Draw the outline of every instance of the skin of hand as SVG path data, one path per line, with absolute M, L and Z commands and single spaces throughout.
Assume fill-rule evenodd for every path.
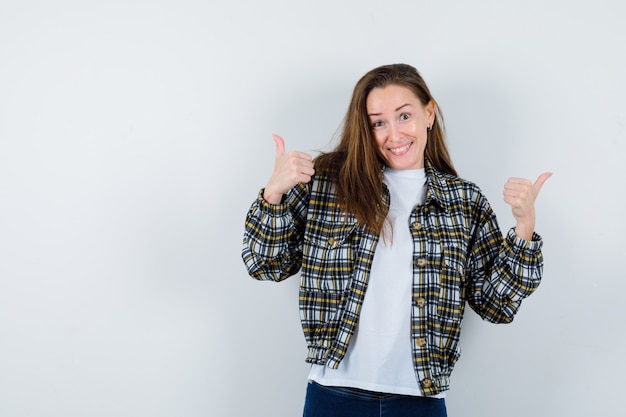
M 509 178 L 504 186 L 504 201 L 512 207 L 512 213 L 516 221 L 515 233 L 523 239 L 528 240 L 532 239 L 535 226 L 535 208 L 534 203 L 545 181 L 552 176 L 552 173 L 547 172 L 540 175 L 534 183 L 527 179 L 519 178 Z
M 265 201 L 271 204 L 279 204 L 284 194 L 285 193 L 299 183 L 308 183 L 314 174 L 314 167 L 311 155 L 303 152 L 293 151 L 285 152 L 285 146 L 283 138 L 275 134 L 273 136 L 276 146 L 276 153 L 274 169 L 272 174 L 268 182 L 265 187 L 263 197 Z

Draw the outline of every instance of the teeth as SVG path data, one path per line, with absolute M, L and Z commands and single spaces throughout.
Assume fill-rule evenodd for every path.
M 404 152 L 409 149 L 410 145 L 411 144 L 408 144 L 399 148 L 396 148 L 390 149 L 391 152 L 395 154 L 400 154 Z

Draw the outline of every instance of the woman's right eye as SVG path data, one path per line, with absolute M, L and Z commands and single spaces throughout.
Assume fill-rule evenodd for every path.
M 383 122 L 381 121 L 376 121 L 372 122 L 372 127 L 375 128 L 381 127 L 383 124 Z

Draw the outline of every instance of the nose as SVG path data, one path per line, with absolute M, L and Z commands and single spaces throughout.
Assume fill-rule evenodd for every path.
M 389 138 L 393 141 L 400 139 L 401 135 L 400 130 L 396 123 L 390 123 L 389 128 Z

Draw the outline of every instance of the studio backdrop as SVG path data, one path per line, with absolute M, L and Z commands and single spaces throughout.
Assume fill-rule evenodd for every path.
M 525 301 L 513 324 L 488 325 L 467 309 L 461 340 L 462 351 L 447 398 L 449 416 L 623 416 L 626 268 L 624 205 L 626 110 L 624 3 L 616 0 L 437 1 L 306 0 L 226 1 L 174 0 L 74 1 L 1 0 L 0 4 L 0 417 L 81 417 L 164 416 L 292 417 L 301 415 L 307 377 L 306 348 L 298 317 L 298 275 L 278 285 L 249 279 L 240 257 L 245 213 L 272 171 L 275 152 L 272 132 L 282 135 L 288 149 L 316 153 L 333 148 L 354 84 L 369 68 L 402 61 L 418 68 L 442 108 L 453 161 L 461 176 L 478 184 L 494 208 L 504 232 L 514 224 L 509 208 L 502 200 L 502 187 L 509 176 L 534 179 L 544 171 L 554 172 L 537 199 L 537 232 L 544 238 L 545 276 L 537 292 Z

